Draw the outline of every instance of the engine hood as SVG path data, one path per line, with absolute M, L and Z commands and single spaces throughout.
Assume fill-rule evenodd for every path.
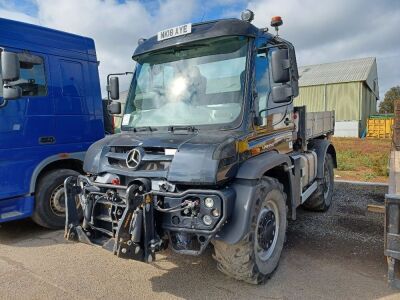
M 230 178 L 236 174 L 237 164 L 236 140 L 239 133 L 231 131 L 222 131 L 208 132 L 197 132 L 184 134 L 168 132 L 149 132 L 141 133 L 127 132 L 109 136 L 93 144 L 88 150 L 85 158 L 84 171 L 93 174 L 99 174 L 107 172 L 130 177 L 143 177 L 164 178 L 173 183 L 202 184 L 214 184 Z M 135 148 L 143 150 L 143 155 L 141 167 L 136 169 L 130 169 L 125 162 L 129 152 Z M 175 155 L 165 155 L 165 149 L 176 149 Z

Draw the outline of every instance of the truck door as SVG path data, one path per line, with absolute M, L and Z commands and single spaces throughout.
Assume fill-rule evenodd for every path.
M 54 101 L 56 120 L 55 129 L 58 143 L 65 145 L 66 150 L 69 146 L 72 152 L 85 151 L 92 141 L 103 138 L 104 131 L 99 135 L 98 130 L 99 126 L 94 122 L 95 116 L 95 100 L 100 104 L 100 99 L 95 99 L 93 88 L 93 83 L 89 76 L 90 72 L 88 62 L 79 60 L 71 60 L 63 58 L 51 57 L 51 63 L 55 71 L 52 75 L 54 76 L 54 80 L 59 83 L 59 89 L 57 89 Z M 103 112 L 99 111 L 100 115 Z
M 42 54 L 28 53 L 26 52 L 14 51 L 19 52 L 20 64 L 20 76 L 19 80 L 12 83 L 22 88 L 22 97 L 16 100 L 4 101 L 2 97 L 2 85 L 0 89 L 0 184 L 0 199 L 11 198 L 27 194 L 29 190 L 30 179 L 34 168 L 42 158 L 43 154 L 43 144 L 52 143 L 54 120 L 51 116 L 53 115 L 53 104 L 50 95 L 47 65 L 47 57 Z M 13 51 L 11 48 L 7 51 Z
M 273 103 L 271 96 L 271 90 L 275 83 L 273 82 L 271 74 L 270 55 L 273 49 L 268 49 L 270 51 L 256 54 L 255 61 L 255 77 L 254 79 L 256 92 L 255 107 L 262 119 L 262 123 L 260 126 L 256 126 L 257 140 L 261 140 L 261 144 L 262 150 L 269 150 L 276 149 L 285 153 L 291 151 L 292 143 L 292 131 L 293 125 L 292 121 L 293 103 Z

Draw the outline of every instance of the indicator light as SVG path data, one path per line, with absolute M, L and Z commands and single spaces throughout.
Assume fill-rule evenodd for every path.
M 218 209 L 213 209 L 211 212 L 211 214 L 215 217 L 219 217 L 220 215 L 220 213 Z

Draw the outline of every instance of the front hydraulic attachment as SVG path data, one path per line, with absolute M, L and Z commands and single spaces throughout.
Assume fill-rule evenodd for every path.
M 155 252 L 161 249 L 163 245 L 155 230 L 154 209 L 151 195 L 147 193 L 149 184 L 145 181 L 139 181 L 129 186 L 116 185 L 92 182 L 89 178 L 81 175 L 77 177 L 70 177 L 65 180 L 66 216 L 65 239 L 100 246 L 112 252 L 119 257 L 132 259 L 147 262 L 155 261 Z M 83 209 L 83 220 L 81 220 L 77 209 Z

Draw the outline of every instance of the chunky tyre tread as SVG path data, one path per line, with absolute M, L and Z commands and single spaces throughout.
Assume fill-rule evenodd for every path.
M 276 179 L 267 177 L 263 177 L 259 185 L 257 193 L 257 202 L 252 216 L 251 227 L 249 232 L 242 241 L 236 244 L 232 245 L 227 244 L 221 241 L 215 240 L 213 242 L 215 254 L 212 256 L 217 262 L 217 268 L 223 273 L 238 280 L 253 284 L 260 284 L 268 280 L 276 269 L 278 265 L 278 263 L 270 273 L 264 274 L 259 271 L 256 262 L 254 250 L 254 234 L 257 224 L 257 216 L 254 212 L 258 212 L 261 204 L 269 192 L 277 188 L 283 195 L 285 204 L 286 206 L 286 195 L 283 190 L 283 185 Z M 287 222 L 286 217 L 284 222 Z
M 331 198 L 328 204 L 325 198 L 324 199 L 324 194 L 323 183 L 320 179 L 318 185 L 317 189 L 303 205 L 303 207 L 307 209 L 308 210 L 320 212 L 324 212 L 328 210 L 331 204 L 332 200 Z M 330 154 L 328 152 L 326 155 L 325 163 L 329 163 L 330 172 L 332 172 L 331 175 L 331 180 L 333 180 L 333 160 Z M 333 188 L 332 188 L 328 197 L 332 198 L 333 190 Z

